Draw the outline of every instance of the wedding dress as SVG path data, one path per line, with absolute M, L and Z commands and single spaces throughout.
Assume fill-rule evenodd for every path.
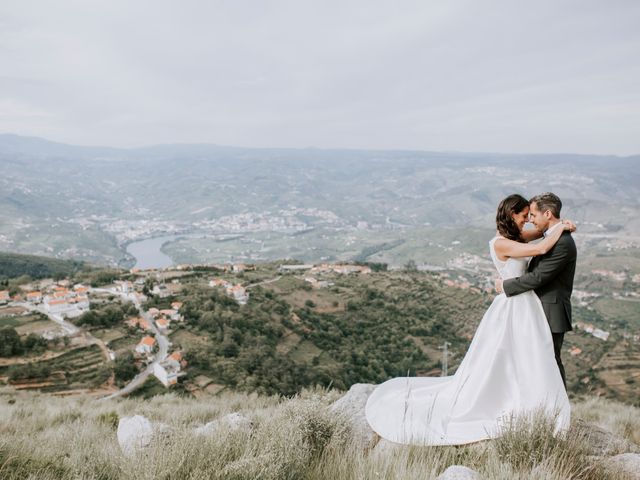
M 368 424 L 383 438 L 396 443 L 423 445 L 459 445 L 497 437 L 512 417 L 542 408 L 549 416 L 555 416 L 555 432 L 565 431 L 569 427 L 570 405 L 555 358 L 551 332 L 540 301 L 532 290 L 509 298 L 502 294 L 496 297 L 482 318 L 466 354 L 454 375 L 443 377 L 404 377 L 394 378 L 379 385 L 368 399 L 365 411 Z M 526 270 L 529 258 L 510 258 L 506 261 L 499 260 L 494 249 L 495 237 L 489 244 L 492 259 L 502 279 L 521 276 Z

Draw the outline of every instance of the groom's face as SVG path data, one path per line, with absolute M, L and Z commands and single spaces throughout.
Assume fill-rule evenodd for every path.
M 543 232 L 547 230 L 549 225 L 550 216 L 545 212 L 540 211 L 536 203 L 532 202 L 530 205 L 530 222 L 535 226 L 538 231 Z

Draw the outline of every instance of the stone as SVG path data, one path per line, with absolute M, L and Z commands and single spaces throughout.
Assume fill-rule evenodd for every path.
M 454 465 L 449 467 L 441 474 L 435 480 L 481 480 L 480 474 L 474 470 L 467 467 L 458 465 Z
M 250 432 L 253 427 L 253 423 L 249 418 L 238 412 L 234 412 L 201 426 L 194 429 L 194 435 L 212 435 L 221 430 L 222 429 L 233 432 L 240 431 Z
M 581 419 L 577 419 L 574 423 L 571 428 L 575 433 L 585 438 L 589 448 L 588 455 L 601 456 L 607 456 L 630 452 L 637 453 L 640 451 L 637 445 L 620 436 L 593 423 L 585 421 Z
M 149 446 L 151 442 L 160 441 L 169 441 L 173 430 L 169 425 L 162 423 L 152 423 L 145 417 L 141 415 L 136 415 L 132 417 L 123 417 L 119 422 L 117 432 L 118 441 L 124 454 L 128 456 L 132 456 Z
M 349 425 L 352 432 L 354 444 L 364 449 L 369 449 L 376 445 L 380 437 L 371 429 L 366 419 L 365 412 L 365 406 L 368 398 L 377 385 L 369 384 L 354 384 L 344 396 L 337 400 L 329 407 L 330 411 L 342 416 Z
M 634 453 L 624 453 L 608 458 L 605 462 L 605 466 L 610 470 L 621 475 L 625 475 L 630 480 L 640 480 L 640 454 Z
M 124 417 L 120 419 L 117 431 L 117 438 L 123 453 L 128 456 L 132 456 L 137 452 L 149 446 L 154 436 L 154 429 L 150 421 L 142 415 L 136 415 L 132 417 Z

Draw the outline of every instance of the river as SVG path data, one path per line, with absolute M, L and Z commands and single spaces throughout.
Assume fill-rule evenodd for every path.
M 150 238 L 133 242 L 127 245 L 126 251 L 136 259 L 135 268 L 143 269 L 162 268 L 170 267 L 174 264 L 173 259 L 161 251 L 162 245 L 184 238 L 202 237 L 205 235 L 191 234 L 180 234 L 178 235 L 170 235 Z

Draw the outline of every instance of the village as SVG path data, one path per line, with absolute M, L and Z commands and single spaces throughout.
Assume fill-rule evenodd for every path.
M 183 304 L 178 301 L 171 302 L 170 308 L 159 309 L 154 307 L 143 308 L 149 294 L 160 299 L 177 296 L 182 290 L 181 277 L 202 268 L 223 273 L 236 275 L 256 269 L 255 265 L 238 264 L 213 264 L 209 265 L 185 264 L 163 269 L 130 269 L 126 280 L 114 280 L 112 284 L 94 287 L 78 283 L 73 284 L 67 279 L 58 280 L 46 279 L 20 285 L 20 291 L 12 296 L 5 290 L 0 291 L 0 308 L 4 308 L 16 316 L 38 312 L 50 320 L 50 326 L 33 332 L 47 340 L 68 337 L 72 346 L 83 342 L 98 345 L 103 352 L 105 361 L 115 361 L 118 355 L 108 342 L 91 335 L 91 329 L 75 326 L 74 321 L 97 305 L 117 300 L 135 305 L 138 313 L 124 320 L 124 324 L 139 336 L 132 353 L 139 372 L 131 382 L 119 390 L 109 394 L 110 398 L 127 394 L 140 386 L 152 374 L 166 389 L 177 383 L 179 378 L 186 375 L 187 363 L 181 350 L 171 350 L 172 344 L 168 337 L 173 327 L 184 323 L 185 319 L 181 311 Z M 301 279 L 312 288 L 326 288 L 334 283 L 321 278 L 325 274 L 350 275 L 371 273 L 371 267 L 351 264 L 323 264 L 281 264 L 277 270 L 280 275 L 263 283 L 268 283 L 287 274 L 301 275 Z M 248 303 L 250 296 L 249 289 L 257 284 L 245 285 L 214 276 L 206 282 L 209 287 L 219 289 L 241 306 Z
M 114 235 L 119 243 L 135 241 L 160 235 L 160 236 L 195 233 L 211 235 L 244 233 L 268 231 L 273 232 L 293 233 L 306 230 L 319 225 L 324 225 L 334 227 L 345 227 L 349 225 L 331 211 L 315 208 L 288 207 L 274 212 L 268 211 L 257 213 L 246 213 L 230 215 L 208 220 L 197 220 L 186 225 L 168 221 L 143 219 L 125 220 L 103 216 L 92 215 L 88 218 L 73 218 L 66 221 L 81 225 L 85 228 L 92 224 L 98 224 L 104 231 Z M 190 212 L 195 215 L 209 209 L 205 208 Z M 147 215 L 149 214 L 142 208 L 139 213 Z M 299 218 L 315 219 L 311 221 L 304 221 Z

